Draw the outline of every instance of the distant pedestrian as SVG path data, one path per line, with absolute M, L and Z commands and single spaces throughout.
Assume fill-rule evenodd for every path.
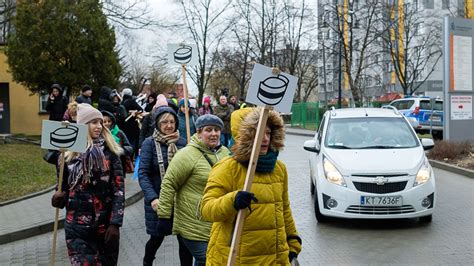
M 103 114 L 103 125 L 110 131 L 116 142 L 123 149 L 124 153 L 120 157 L 120 158 L 124 172 L 124 177 L 126 177 L 126 169 L 132 167 L 133 146 L 130 143 L 125 133 L 120 129 L 116 123 L 116 119 L 114 115 L 106 110 L 100 112 Z
M 195 259 L 195 265 L 205 265 L 206 261 L 206 252 L 212 223 L 203 221 L 200 217 L 199 212 L 199 206 L 203 191 L 206 184 L 209 172 L 214 164 L 229 154 L 229 150 L 220 144 L 219 138 L 223 123 L 219 118 L 213 115 L 205 115 L 200 117 L 196 121 L 197 133 L 191 137 L 190 143 L 177 153 L 171 162 L 162 181 L 158 207 L 158 213 L 160 220 L 168 221 L 173 224 L 173 234 L 176 234 L 184 243 Z
M 270 111 L 261 145 L 252 186 L 250 192 L 242 191 L 245 182 L 254 140 L 259 120 L 259 109 L 255 109 L 242 120 L 238 119 L 232 121 L 241 125 L 233 127 L 239 131 L 233 133 L 235 140 L 235 144 L 232 148 L 233 155 L 226 158 L 217 163 L 210 172 L 200 207 L 202 218 L 207 221 L 213 222 L 212 231 L 207 252 L 207 265 L 226 265 L 230 249 L 230 243 L 233 233 L 237 214 L 240 209 L 247 212 L 240 242 L 237 247 L 238 256 L 236 260 L 236 265 L 289 265 L 301 250 L 301 239 L 298 234 L 291 210 L 288 192 L 288 175 L 285 164 L 277 159 L 279 152 L 284 146 L 284 138 L 285 132 L 283 120 L 277 112 Z
M 53 84 L 51 87 L 50 94 L 45 108 L 49 113 L 49 120 L 57 121 L 61 121 L 63 120 L 63 116 L 65 112 L 67 109 L 68 102 L 69 102 L 67 97 L 62 94 L 63 92 L 61 86 L 58 84 Z
M 147 98 L 147 103 L 145 109 L 146 112 L 151 112 L 153 108 L 153 107 L 156 103 L 157 97 L 158 95 L 154 92 L 150 94 Z
M 139 135 L 139 141 L 138 145 L 139 149 L 140 149 L 144 140 L 152 135 L 156 127 L 155 124 L 154 118 L 156 118 L 156 113 L 155 113 L 158 108 L 164 106 L 168 106 L 168 102 L 166 98 L 163 94 L 158 94 L 156 102 L 154 106 L 153 105 L 152 111 L 147 114 L 143 119 L 142 124 Z
M 179 129 L 180 136 L 184 136 L 182 137 L 187 138 L 186 121 L 185 112 L 188 111 L 189 122 L 190 136 L 194 135 L 196 132 L 195 122 L 197 118 L 193 113 L 189 111 L 191 109 L 186 110 L 184 102 L 184 98 L 179 101 L 179 109 L 178 113 L 179 125 L 178 131 Z M 189 100 L 188 102 L 188 106 L 190 106 Z
M 92 97 L 91 99 L 92 94 L 92 90 L 91 86 L 87 85 L 84 85 L 82 89 L 82 93 L 76 98 L 76 102 L 80 104 L 81 103 L 86 103 L 92 105 Z
M 200 116 L 206 114 L 213 114 L 213 112 L 211 104 L 211 100 L 209 96 L 205 96 L 203 100 L 203 104 L 202 107 L 199 108 L 198 115 Z
M 61 193 L 57 192 L 53 195 L 52 202 L 53 207 L 66 208 L 66 216 L 64 226 L 68 254 L 72 265 L 117 265 L 119 250 L 119 229 L 123 223 L 124 205 L 125 200 L 124 193 L 124 179 L 119 156 L 123 151 L 115 141 L 109 130 L 103 127 L 103 116 L 98 110 L 87 104 L 78 104 L 77 123 L 88 125 L 87 149 L 84 153 L 66 152 L 65 159 L 64 176 Z
M 238 102 L 237 96 L 233 95 L 230 96 L 229 104 L 232 105 L 233 109 L 236 110 L 240 109 L 240 106 Z
M 68 104 L 67 109 L 64 114 L 63 117 L 63 121 L 67 121 L 71 123 L 76 123 L 77 117 L 77 107 L 78 103 L 76 102 L 72 102 Z
M 231 135 L 230 123 L 231 115 L 234 110 L 234 107 L 227 102 L 227 98 L 225 95 L 221 95 L 219 99 L 219 103 L 214 107 L 214 114 L 220 118 L 223 122 L 224 123 L 224 127 L 221 134 L 221 144 L 227 147 L 228 147 L 229 142 Z
M 148 137 L 143 143 L 140 156 L 140 163 L 138 171 L 139 184 L 143 191 L 144 195 L 145 220 L 146 230 L 150 237 L 145 246 L 145 253 L 143 261 L 143 265 L 152 265 L 157 251 L 161 245 L 165 236 L 171 234 L 172 224 L 169 220 L 162 220 L 158 218 L 157 213 L 162 180 L 169 165 L 178 150 L 186 145 L 186 140 L 180 136 L 177 130 L 178 122 L 176 113 L 170 108 L 166 106 L 158 107 L 154 114 L 155 126 L 153 136 Z M 179 252 L 181 265 L 192 265 L 192 256 L 181 241 L 179 241 Z
M 133 148 L 134 155 L 138 153 L 138 147 L 140 130 L 136 115 L 143 110 L 139 104 L 135 100 L 131 89 L 125 88 L 122 92 L 123 97 L 122 104 L 126 110 L 127 116 L 134 115 L 123 123 L 123 128 L 121 128 L 127 136 Z

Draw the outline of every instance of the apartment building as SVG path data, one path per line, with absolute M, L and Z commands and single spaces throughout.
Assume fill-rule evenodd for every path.
M 447 0 L 390 0 L 380 1 L 358 0 L 319 0 L 318 5 L 318 46 L 319 98 L 323 105 L 326 97 L 331 104 L 341 95 L 342 99 L 349 104 L 354 104 L 354 91 L 358 94 L 360 101 L 363 105 L 369 105 L 374 98 L 389 92 L 398 92 L 409 94 L 442 95 L 442 79 L 443 75 L 442 62 L 442 21 L 444 16 L 474 17 L 473 1 Z

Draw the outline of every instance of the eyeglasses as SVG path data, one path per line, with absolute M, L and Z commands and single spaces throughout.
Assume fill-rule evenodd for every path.
M 173 120 L 166 120 L 158 122 L 161 124 L 159 125 L 175 125 L 176 122 Z

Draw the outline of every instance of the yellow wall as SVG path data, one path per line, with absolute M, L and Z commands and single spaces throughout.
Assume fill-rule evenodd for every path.
M 472 0 L 466 0 L 465 3 L 465 17 L 470 19 L 474 19 L 474 1 Z
M 15 134 L 40 135 L 41 133 L 42 119 L 48 119 L 48 114 L 40 114 L 40 101 L 38 95 L 30 95 L 30 92 L 26 88 L 19 84 L 12 81 L 11 73 L 8 72 L 7 58 L 4 52 L 4 47 L 0 47 L 0 83 L 9 83 L 10 118 L 10 133 Z

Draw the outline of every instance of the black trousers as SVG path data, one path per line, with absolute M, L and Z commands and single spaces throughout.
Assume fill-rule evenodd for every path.
M 161 245 L 165 237 L 166 236 L 150 236 L 150 238 L 147 242 L 145 248 L 144 264 L 145 263 L 152 264 L 155 257 L 157 251 Z M 192 266 L 193 258 L 192 254 L 190 253 L 180 238 L 178 236 L 179 252 L 180 262 L 182 266 Z

